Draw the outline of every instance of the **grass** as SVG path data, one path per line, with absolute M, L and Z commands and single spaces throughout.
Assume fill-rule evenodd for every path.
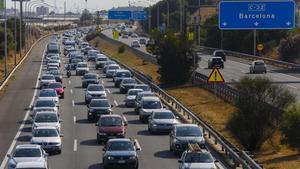
M 242 149 L 244 148 L 241 145 L 234 137 L 226 128 L 227 121 L 229 120 L 232 114 L 235 110 L 234 106 L 226 102 L 221 99 L 217 98 L 210 92 L 206 90 L 202 89 L 198 87 L 177 87 L 175 88 L 166 89 L 166 91 L 177 99 L 196 114 L 203 119 L 212 126 L 222 135 L 232 143 L 238 147 Z M 265 143 L 260 151 L 255 153 L 255 159 L 267 169 L 300 169 L 300 156 L 299 152 L 290 148 L 285 145 L 281 144 L 280 139 L 281 134 L 278 132 Z M 106 53 L 110 54 L 112 57 L 133 68 L 135 68 L 146 74 L 151 76 L 156 81 L 154 82 L 159 83 L 158 79 L 159 75 L 157 72 L 157 65 L 150 63 L 145 63 L 128 48 L 126 46 L 125 52 L 121 54 L 118 53 L 118 46 L 115 45 L 98 37 L 91 41 L 93 45 L 97 44 L 97 47 Z

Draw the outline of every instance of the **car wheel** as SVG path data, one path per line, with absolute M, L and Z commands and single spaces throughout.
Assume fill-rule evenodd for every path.
M 92 117 L 88 116 L 88 121 L 89 123 L 93 122 L 93 121 Z
M 134 169 L 138 169 L 139 167 L 139 162 L 137 160 L 137 163 Z
M 148 130 L 150 134 L 153 134 L 153 131 L 150 126 L 148 126 Z
M 56 152 L 59 154 L 61 154 L 62 150 L 61 149 Z
M 143 121 L 142 117 L 140 116 L 139 115 L 139 120 L 142 121 Z
M 99 135 L 97 133 L 97 143 L 100 144 L 102 143 L 102 141 Z
M 64 99 L 64 92 L 61 96 L 62 99 Z

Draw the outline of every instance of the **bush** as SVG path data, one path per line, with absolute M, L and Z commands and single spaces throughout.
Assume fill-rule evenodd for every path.
M 284 113 L 282 122 L 280 127 L 283 135 L 283 141 L 291 146 L 299 149 L 300 147 L 300 105 L 299 103 L 297 104 L 293 104 L 290 106 L 288 108 L 285 113 Z
M 277 85 L 273 85 L 271 81 L 265 78 L 259 77 L 252 79 L 248 77 L 244 77 L 235 85 L 240 94 L 235 103 L 237 110 L 232 117 L 228 123 L 228 127 L 245 148 L 251 151 L 255 150 L 259 150 L 262 145 L 267 139 L 271 137 L 278 127 L 280 123 L 282 116 L 284 110 L 295 100 L 295 96 L 285 89 Z
M 299 58 L 300 50 L 300 35 L 297 35 L 293 37 L 289 37 L 280 41 L 279 47 L 278 49 L 279 55 L 281 60 L 286 61 L 292 62 L 296 62 L 296 58 L 297 60 Z
M 120 53 L 120 54 L 125 52 L 125 47 L 126 46 L 122 45 L 118 47 L 118 53 Z

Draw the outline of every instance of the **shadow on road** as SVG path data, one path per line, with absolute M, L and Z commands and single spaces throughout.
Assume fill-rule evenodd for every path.
M 87 168 L 90 169 L 103 169 L 103 165 L 99 163 L 91 165 Z
M 19 136 L 17 139 L 17 141 L 22 142 L 30 142 L 31 138 L 31 136 L 30 135 L 26 135 L 24 136 Z
M 174 155 L 173 153 L 168 150 L 164 150 L 162 151 L 157 152 L 153 155 L 156 157 L 160 158 L 173 159 L 178 159 L 179 157 Z
M 80 142 L 80 145 L 89 146 L 100 146 L 97 142 L 97 140 L 95 139 L 88 139 L 90 140 L 85 140 Z

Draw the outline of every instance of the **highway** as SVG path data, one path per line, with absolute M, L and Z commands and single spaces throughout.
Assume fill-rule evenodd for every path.
M 290 72 L 281 68 L 270 65 L 267 65 L 267 74 L 249 74 L 249 65 L 251 61 L 234 57 L 228 56 L 226 61 L 224 65 L 226 67 L 223 69 L 219 69 L 224 78 L 226 82 L 235 82 L 239 80 L 244 76 L 255 77 L 266 77 L 270 79 L 274 82 L 278 82 L 284 86 L 293 93 L 297 94 L 297 99 L 300 100 L 300 74 L 294 72 Z M 208 66 L 208 59 L 212 56 L 207 54 L 199 52 L 197 56 L 201 59 L 198 63 L 199 67 L 196 71 L 208 76 L 212 70 L 207 68 Z M 133 38 L 129 37 L 128 39 L 124 39 L 120 37 L 119 41 L 130 46 Z M 104 34 L 109 38 L 113 38 L 111 28 L 102 32 Z M 145 53 L 150 54 L 146 50 L 145 46 L 143 45 L 139 48 L 135 48 Z
M 73 76 L 67 79 L 65 70 L 61 68 L 63 74 L 63 85 L 66 87 L 65 92 L 65 98 L 60 100 L 60 108 L 59 106 L 60 117 L 63 121 L 62 123 L 63 143 L 62 154 L 49 156 L 49 165 L 51 169 L 65 169 L 69 168 L 76 169 L 87 169 L 102 168 L 102 150 L 103 146 L 98 145 L 96 141 L 96 127 L 94 123 L 88 123 L 87 118 L 87 108 L 84 102 L 84 90 L 81 86 L 81 76 L 75 76 L 73 71 Z M 0 101 L 1 110 L 0 111 L 0 143 L 0 154 L 1 164 L 0 169 L 6 168 L 7 161 L 6 154 L 12 153 L 16 145 L 29 143 L 31 136 L 30 108 L 34 102 L 38 90 L 38 78 L 45 70 L 43 63 L 44 50 L 49 38 L 46 38 L 37 44 L 30 53 L 27 59 L 15 75 L 15 79 L 11 81 Z M 165 169 L 173 169 L 178 168 L 178 162 L 179 157 L 173 155 L 169 150 L 169 135 L 150 135 L 147 129 L 147 124 L 142 124 L 139 120 L 137 115 L 133 112 L 133 108 L 125 108 L 123 101 L 125 96 L 119 93 L 119 89 L 114 87 L 111 80 L 104 77 L 99 70 L 95 70 L 94 62 L 90 62 L 89 65 L 91 72 L 97 72 L 101 78 L 101 82 L 107 90 L 109 102 L 114 105 L 113 112 L 116 114 L 124 114 L 128 121 L 128 125 L 126 137 L 137 139 L 141 145 L 142 151 L 139 152 L 139 157 L 140 169 L 158 169 L 163 167 Z M 67 63 L 67 58 L 62 55 L 62 62 Z

